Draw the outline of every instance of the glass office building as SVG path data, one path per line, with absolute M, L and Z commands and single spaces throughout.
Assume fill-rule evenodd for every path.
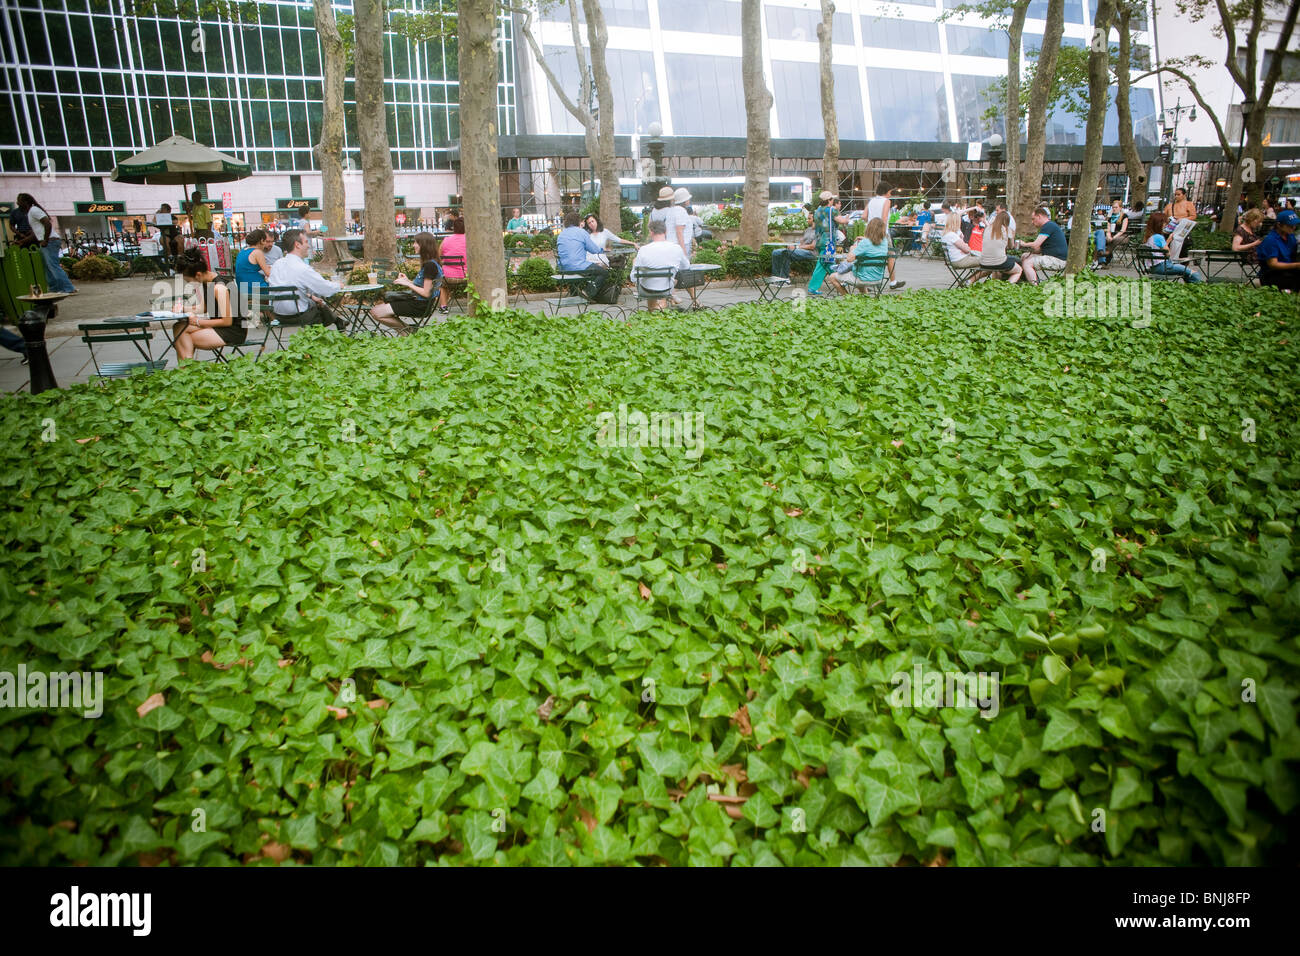
M 129 200 L 129 213 L 152 211 L 160 199 L 178 203 L 180 191 L 118 186 L 107 179 L 116 161 L 178 133 L 250 161 L 254 177 L 210 192 L 231 191 L 251 223 L 277 209 L 281 198 L 320 195 L 312 148 L 320 134 L 321 63 L 311 1 L 259 0 L 257 22 L 200 19 L 198 0 L 179 0 L 189 20 L 137 14 L 131 0 L 6 0 L 0 7 L 0 170 L 9 191 L 35 190 L 57 215 L 71 215 L 76 201 Z M 961 142 L 985 138 L 996 126 L 985 117 L 994 83 L 1005 74 L 1006 35 L 969 16 L 941 24 L 938 19 L 955 0 L 838 0 L 833 29 L 838 122 L 842 141 Z M 614 82 L 616 132 L 643 133 L 657 120 L 668 136 L 744 137 L 739 0 L 602 0 L 609 29 L 608 65 Z M 456 44 L 441 39 L 415 44 L 391 32 L 385 36 L 388 122 L 397 193 L 409 208 L 445 206 L 459 189 L 451 158 L 459 137 Z M 821 140 L 816 31 L 820 16 L 816 0 L 764 0 L 764 69 L 774 98 L 771 133 L 778 139 Z M 517 17 L 500 17 L 499 128 L 502 134 L 580 134 L 521 39 L 516 43 Z M 546 60 L 573 94 L 579 87 L 567 4 L 557 4 L 536 23 Z M 1138 144 L 1155 144 L 1156 81 L 1148 78 L 1132 90 Z M 1096 0 L 1066 0 L 1066 44 L 1086 45 Z M 1049 122 L 1049 144 L 1082 143 L 1082 121 L 1058 113 Z M 352 79 L 348 79 L 345 157 L 360 168 Z M 389 15 L 455 7 L 454 0 L 389 0 Z M 1046 0 L 1034 0 L 1024 34 L 1027 51 L 1041 38 Z M 1113 106 L 1105 132 L 1108 145 L 1117 141 Z M 349 206 L 360 206 L 360 182 L 349 185 Z M 351 14 L 351 0 L 334 0 L 337 14 Z M 1148 41 L 1142 32 L 1136 53 L 1140 67 Z
M 315 169 L 311 148 L 320 135 L 321 65 L 312 3 L 259 0 L 257 24 L 123 15 L 116 0 L 11 0 L 3 5 L 4 67 L 0 80 L 0 173 L 40 172 L 47 156 L 60 172 L 106 173 L 116 160 L 178 133 L 247 159 L 257 172 L 301 172 Z M 449 169 L 445 150 L 459 137 L 455 44 L 439 40 L 417 44 L 390 33 L 385 38 L 386 97 L 395 171 Z M 513 130 L 512 44 L 508 19 L 502 19 L 505 73 L 499 88 L 502 132 Z M 352 78 L 347 79 L 347 154 L 358 159 Z M 390 0 L 389 11 L 432 8 L 420 0 Z M 351 14 L 351 0 L 337 0 L 336 13 Z
M 959 4 L 952 0 L 838 0 L 832 28 L 837 117 L 841 139 L 913 142 L 969 142 L 985 138 L 996 129 L 983 115 L 995 101 L 990 93 L 996 80 L 1005 76 L 1008 36 L 977 17 L 965 16 L 941 23 L 938 17 Z M 744 137 L 745 117 L 741 78 L 740 0 L 604 0 L 609 36 L 608 62 L 614 85 L 616 132 L 645 134 L 651 121 L 659 120 L 668 136 Z M 765 73 L 775 100 L 771 131 L 776 138 L 822 139 L 817 33 L 820 16 L 817 0 L 765 0 L 763 22 Z M 580 133 L 581 126 L 565 109 L 539 69 L 531 71 L 533 109 L 521 111 L 520 125 L 527 132 Z M 545 59 L 570 91 L 579 89 L 566 4 L 544 14 L 540 29 Z M 1131 101 L 1138 145 L 1156 145 L 1156 79 L 1148 78 L 1133 87 Z M 1065 44 L 1083 48 L 1089 43 L 1097 0 L 1065 0 Z M 1069 146 L 1083 143 L 1083 121 L 1065 112 L 1049 119 L 1048 144 Z M 1047 0 L 1031 3 L 1023 39 L 1026 55 L 1041 44 Z M 1144 16 L 1134 51 L 1134 74 L 1146 68 L 1150 56 Z M 1117 118 L 1112 104 L 1106 125 L 1105 144 L 1117 145 Z
M 7 0 L 0 8 L 3 68 L 0 72 L 0 175 L 30 179 L 55 210 L 65 192 L 84 200 L 118 196 L 158 197 L 148 187 L 118 187 L 106 179 L 116 162 L 177 133 L 251 162 L 254 178 L 213 188 L 209 195 L 233 189 L 242 207 L 275 207 L 274 197 L 319 194 L 303 177 L 316 175 L 312 147 L 320 136 L 322 69 L 311 1 L 257 0 L 257 22 L 199 19 L 196 0 L 180 0 L 188 19 L 134 15 L 130 0 Z M 385 96 L 398 194 L 406 193 L 409 205 L 445 205 L 456 188 L 448 151 L 459 138 L 457 66 L 454 41 L 436 40 L 414 44 L 392 32 L 385 37 Z M 502 133 L 515 131 L 513 42 L 509 17 L 500 23 L 502 74 L 498 89 Z M 346 84 L 345 159 L 361 169 L 352 78 Z M 440 0 L 389 0 L 389 14 L 436 9 Z M 351 0 L 335 0 L 336 15 L 352 14 Z M 175 204 L 181 190 L 173 187 L 166 195 Z

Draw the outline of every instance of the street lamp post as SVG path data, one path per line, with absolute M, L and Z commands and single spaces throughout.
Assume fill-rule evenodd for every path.
M 1177 146 L 1178 126 L 1183 112 L 1189 113 L 1189 120 L 1195 122 L 1197 118 L 1195 105 L 1181 107 L 1181 97 L 1179 97 L 1174 107 L 1164 110 L 1162 116 L 1163 134 L 1161 152 L 1169 172 L 1162 189 L 1161 206 L 1165 204 L 1172 195 L 1172 187 L 1175 177 L 1174 168 L 1174 157 Z M 1171 113 L 1173 117 L 1172 127 L 1167 118 Z
M 1244 170 L 1244 150 L 1246 139 L 1248 118 L 1255 105 L 1255 101 L 1252 95 L 1248 94 L 1242 102 L 1241 115 L 1241 127 L 1238 156 L 1238 168 Z M 1235 210 L 1238 197 L 1233 196 L 1231 200 Z M 1258 177 L 1260 171 L 1255 171 L 1255 176 Z
M 661 138 L 662 132 L 662 125 L 657 121 L 651 123 L 648 128 L 650 138 L 645 142 L 646 149 L 654 164 L 654 176 L 643 181 L 642 198 L 643 203 L 652 204 L 656 200 L 660 189 L 668 183 L 667 173 L 663 162 L 665 148 L 665 144 Z
M 995 207 L 1001 181 L 1001 170 L 1003 155 L 1003 139 L 1000 134 L 994 133 L 987 140 L 989 148 L 988 157 L 990 168 L 990 175 L 985 186 L 985 202 L 987 210 L 991 210 Z

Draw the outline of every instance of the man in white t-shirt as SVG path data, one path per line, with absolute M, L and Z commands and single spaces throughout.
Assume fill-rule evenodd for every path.
M 641 290 L 648 292 L 663 292 L 663 297 L 649 299 L 649 310 L 654 311 L 660 309 L 671 296 L 675 277 L 653 277 L 641 279 L 638 273 L 645 269 L 675 269 L 677 274 L 690 269 L 690 262 L 679 243 L 668 241 L 664 221 L 652 220 L 649 225 L 650 242 L 640 248 L 634 261 L 631 276 Z
M 61 267 L 59 259 L 61 240 L 52 218 L 46 210 L 37 203 L 32 195 L 21 192 L 17 197 L 17 206 L 27 217 L 32 234 L 25 236 L 22 245 L 36 245 L 44 262 L 46 280 L 49 291 L 75 294 L 77 290 Z

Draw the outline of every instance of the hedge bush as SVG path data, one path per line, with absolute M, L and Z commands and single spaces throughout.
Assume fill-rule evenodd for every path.
M 76 261 L 71 266 L 67 271 L 71 278 L 80 281 L 107 281 L 126 275 L 129 270 L 125 265 L 112 257 L 97 255 L 92 255 Z
M 511 291 L 520 290 L 527 292 L 551 292 L 557 288 L 555 281 L 551 278 L 555 270 L 554 264 L 548 260 L 536 256 L 525 260 L 520 263 L 516 272 L 509 277 L 509 287 Z
M 725 273 L 728 278 L 739 278 L 770 273 L 771 265 L 771 248 L 764 248 L 759 250 L 759 260 L 757 265 L 750 265 L 745 262 L 745 254 L 753 254 L 754 250 L 750 247 L 742 245 L 733 245 L 726 249 L 723 257 L 725 269 Z

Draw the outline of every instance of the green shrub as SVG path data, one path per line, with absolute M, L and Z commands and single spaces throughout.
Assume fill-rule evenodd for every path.
M 531 251 L 535 253 L 542 252 L 554 252 L 556 248 L 556 235 L 547 233 L 540 233 L 529 237 Z
M 691 261 L 695 264 L 702 264 L 725 265 L 723 256 L 717 251 L 697 247 L 693 252 Z
M 507 238 L 504 245 L 507 255 L 513 252 L 517 255 L 520 253 L 531 253 L 533 245 L 531 241 L 532 236 L 512 236 Z
M 726 229 L 739 229 L 742 208 L 738 205 L 724 207 L 702 220 L 707 227 L 713 230 Z
M 747 246 L 735 245 L 728 248 L 724 255 L 725 274 L 729 278 L 739 278 L 770 273 L 771 263 L 771 250 L 767 248 L 759 250 L 759 258 L 757 266 L 746 261 L 746 256 L 753 254 L 754 250 Z
M 769 231 L 782 232 L 803 232 L 807 227 L 807 217 L 803 212 L 794 214 L 770 217 L 768 226 Z
M 117 260 L 107 256 L 93 255 L 74 262 L 68 271 L 71 278 L 84 281 L 108 281 L 124 275 L 123 264 Z
M 1233 236 L 1232 232 L 1224 233 L 1212 231 L 1210 227 L 1197 224 L 1185 239 L 1183 248 L 1184 252 L 1191 249 L 1221 251 L 1230 249 Z
M 555 269 L 554 263 L 542 258 L 535 257 L 527 259 L 520 263 L 516 272 L 510 277 L 512 290 L 519 289 L 529 292 L 548 292 L 556 290 L 556 283 L 551 277 Z
M 720 252 L 722 244 L 720 240 L 714 239 L 702 241 L 696 243 L 696 248 L 703 251 Z

